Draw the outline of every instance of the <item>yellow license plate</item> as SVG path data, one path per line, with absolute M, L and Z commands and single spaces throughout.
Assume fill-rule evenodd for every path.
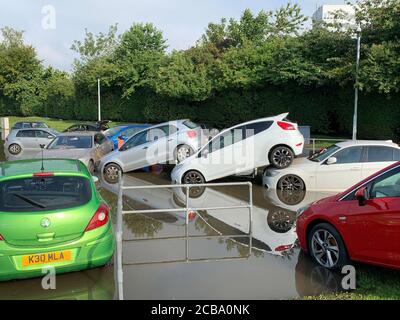
M 46 264 L 60 262 L 71 261 L 72 257 L 71 250 L 63 250 L 65 251 L 60 251 L 44 253 L 28 255 L 23 256 L 22 259 L 22 266 L 24 267 L 41 264 Z

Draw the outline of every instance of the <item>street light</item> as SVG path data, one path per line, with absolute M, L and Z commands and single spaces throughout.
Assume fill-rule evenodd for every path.
M 354 107 L 353 126 L 353 130 L 352 139 L 356 141 L 357 133 L 357 123 L 358 103 L 358 84 L 359 70 L 360 54 L 361 34 L 361 28 L 359 24 L 356 31 L 357 41 L 357 46 L 356 67 L 355 88 Z

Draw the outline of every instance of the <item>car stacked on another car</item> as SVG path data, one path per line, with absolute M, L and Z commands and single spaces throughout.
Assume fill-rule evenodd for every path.
M 47 128 L 43 128 L 37 129 L 31 128 L 33 129 L 16 129 L 11 131 L 7 138 L 4 146 L 5 154 L 7 159 L 17 156 L 21 158 L 26 151 L 26 156 L 32 156 L 41 149 L 41 145 L 48 145 L 53 139 L 59 135 L 59 132 L 53 129 Z
M 113 150 L 113 142 L 100 132 L 72 132 L 70 133 L 62 133 L 49 144 L 43 152 L 43 154 L 37 153 L 36 158 L 42 157 L 47 158 L 62 158 L 75 159 L 79 160 L 85 164 L 90 172 L 94 173 L 96 164 L 100 161 L 100 159 Z
M 208 141 L 208 136 L 203 135 L 201 127 L 187 119 L 162 123 L 145 129 L 137 133 L 127 140 L 127 142 L 120 148 L 105 156 L 101 161 L 99 167 L 105 178 L 109 183 L 113 183 L 117 182 L 119 172 L 127 172 L 139 169 L 160 163 L 166 163 L 172 161 L 181 162 L 199 149 L 204 144 Z
M 271 168 L 267 168 L 264 173 L 263 182 L 264 186 L 271 188 L 275 188 L 287 190 L 302 190 L 332 192 L 340 192 L 366 177 L 380 170 L 388 165 L 400 160 L 400 146 L 390 141 L 368 141 L 358 140 L 337 143 L 307 158 L 297 159 L 291 167 L 282 170 L 278 170 Z
M 176 166 L 172 172 L 171 176 L 174 183 L 203 183 L 235 174 L 252 171 L 257 168 L 271 164 L 273 166 L 281 169 L 290 166 L 294 158 L 302 154 L 304 145 L 304 138 L 298 129 L 298 125 L 287 120 L 288 112 L 277 116 L 264 118 L 243 123 L 222 131 L 217 135 L 196 153 L 181 163 Z
M 0 280 L 4 280 L 42 276 L 43 266 L 54 267 L 57 274 L 67 272 L 103 266 L 113 257 L 115 242 L 109 209 L 96 189 L 93 179 L 84 164 L 76 160 L 54 159 L 37 160 L 6 161 L 0 165 Z
M 109 125 L 110 121 L 106 120 L 102 121 L 99 121 L 95 123 L 81 123 L 75 124 L 71 126 L 64 130 L 64 132 L 83 132 L 88 131 L 99 132 L 103 132 L 109 129 Z

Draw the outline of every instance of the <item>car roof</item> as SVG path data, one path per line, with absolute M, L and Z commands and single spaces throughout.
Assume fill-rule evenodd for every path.
M 12 178 L 19 176 L 29 175 L 34 173 L 41 172 L 42 164 L 42 159 L 31 159 L 29 160 L 22 160 L 3 162 L 0 163 L 0 180 Z M 44 159 L 43 161 L 45 172 L 60 173 L 77 173 L 81 174 L 85 172 L 82 169 L 83 164 L 77 160 L 67 159 Z
M 93 137 L 93 136 L 98 134 L 102 134 L 101 132 L 93 131 L 78 131 L 74 132 L 64 132 L 60 133 L 59 137 L 64 136 L 89 136 Z
M 357 146 L 355 145 L 361 146 L 376 145 L 380 146 L 384 146 L 399 147 L 399 145 L 395 143 L 391 140 L 385 140 L 387 141 L 381 140 L 347 140 L 349 141 L 345 141 L 336 143 L 337 146 L 341 148 L 352 146 Z

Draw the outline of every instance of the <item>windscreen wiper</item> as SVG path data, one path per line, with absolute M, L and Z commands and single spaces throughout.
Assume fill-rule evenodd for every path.
M 47 206 L 30 198 L 17 193 L 12 193 L 12 195 L 30 204 L 43 209 L 47 207 Z

